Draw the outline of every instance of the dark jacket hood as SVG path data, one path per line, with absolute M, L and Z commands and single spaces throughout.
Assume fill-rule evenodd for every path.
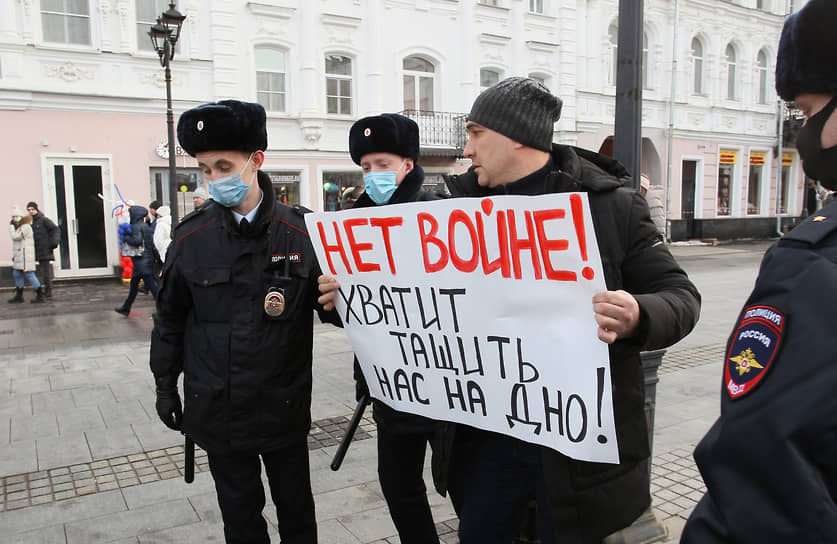
M 553 167 L 551 171 L 545 173 L 546 178 L 538 193 L 569 192 L 605 192 L 614 190 L 629 183 L 631 178 L 628 172 L 621 163 L 613 159 L 591 151 L 576 147 L 554 144 L 550 156 Z M 443 176 L 452 196 L 488 196 L 519 193 L 509 191 L 505 186 L 490 188 L 480 186 L 472 167 L 464 174 L 456 176 Z
M 148 214 L 148 210 L 144 207 L 136 205 L 132 205 L 129 209 L 130 224 L 133 224 L 145 218 Z

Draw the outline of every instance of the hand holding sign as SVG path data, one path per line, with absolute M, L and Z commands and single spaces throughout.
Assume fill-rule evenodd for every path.
M 575 458 L 605 462 L 619 461 L 613 420 L 608 348 L 597 336 L 598 325 L 591 301 L 596 293 L 603 293 L 602 314 L 617 335 L 631 330 L 630 305 L 620 294 L 607 293 L 586 194 L 570 193 L 534 197 L 508 196 L 479 199 L 454 199 L 305 215 L 306 221 L 324 275 L 319 279 L 320 303 L 337 308 L 373 396 L 396 409 L 436 419 L 463 423 L 550 447 Z

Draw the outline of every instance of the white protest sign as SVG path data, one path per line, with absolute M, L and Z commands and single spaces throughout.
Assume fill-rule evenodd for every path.
M 600 462 L 619 462 L 613 417 L 608 346 L 598 339 L 592 304 L 593 295 L 606 289 L 586 193 L 562 194 L 452 199 L 306 214 L 306 224 L 324 274 L 335 276 L 341 285 L 335 303 L 373 396 L 396 409 L 436 419 L 462 423 L 549 447 L 574 458 Z

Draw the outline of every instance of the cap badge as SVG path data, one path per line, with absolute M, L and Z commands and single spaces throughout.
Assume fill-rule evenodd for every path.
M 202 131 L 204 127 L 204 123 L 203 120 L 199 120 L 198 122 L 197 120 L 197 126 L 196 124 L 197 131 L 201 132 Z
M 371 128 L 367 127 L 364 131 L 364 136 L 369 137 L 371 134 L 372 133 Z

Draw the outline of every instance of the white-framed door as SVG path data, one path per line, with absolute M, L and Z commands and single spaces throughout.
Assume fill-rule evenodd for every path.
M 55 251 L 54 273 L 56 277 L 102 276 L 113 274 L 111 248 L 115 247 L 115 225 L 110 219 L 112 186 L 110 157 L 104 156 L 43 155 L 43 170 L 46 187 L 45 194 L 48 214 L 57 224 L 61 234 L 59 247 Z

